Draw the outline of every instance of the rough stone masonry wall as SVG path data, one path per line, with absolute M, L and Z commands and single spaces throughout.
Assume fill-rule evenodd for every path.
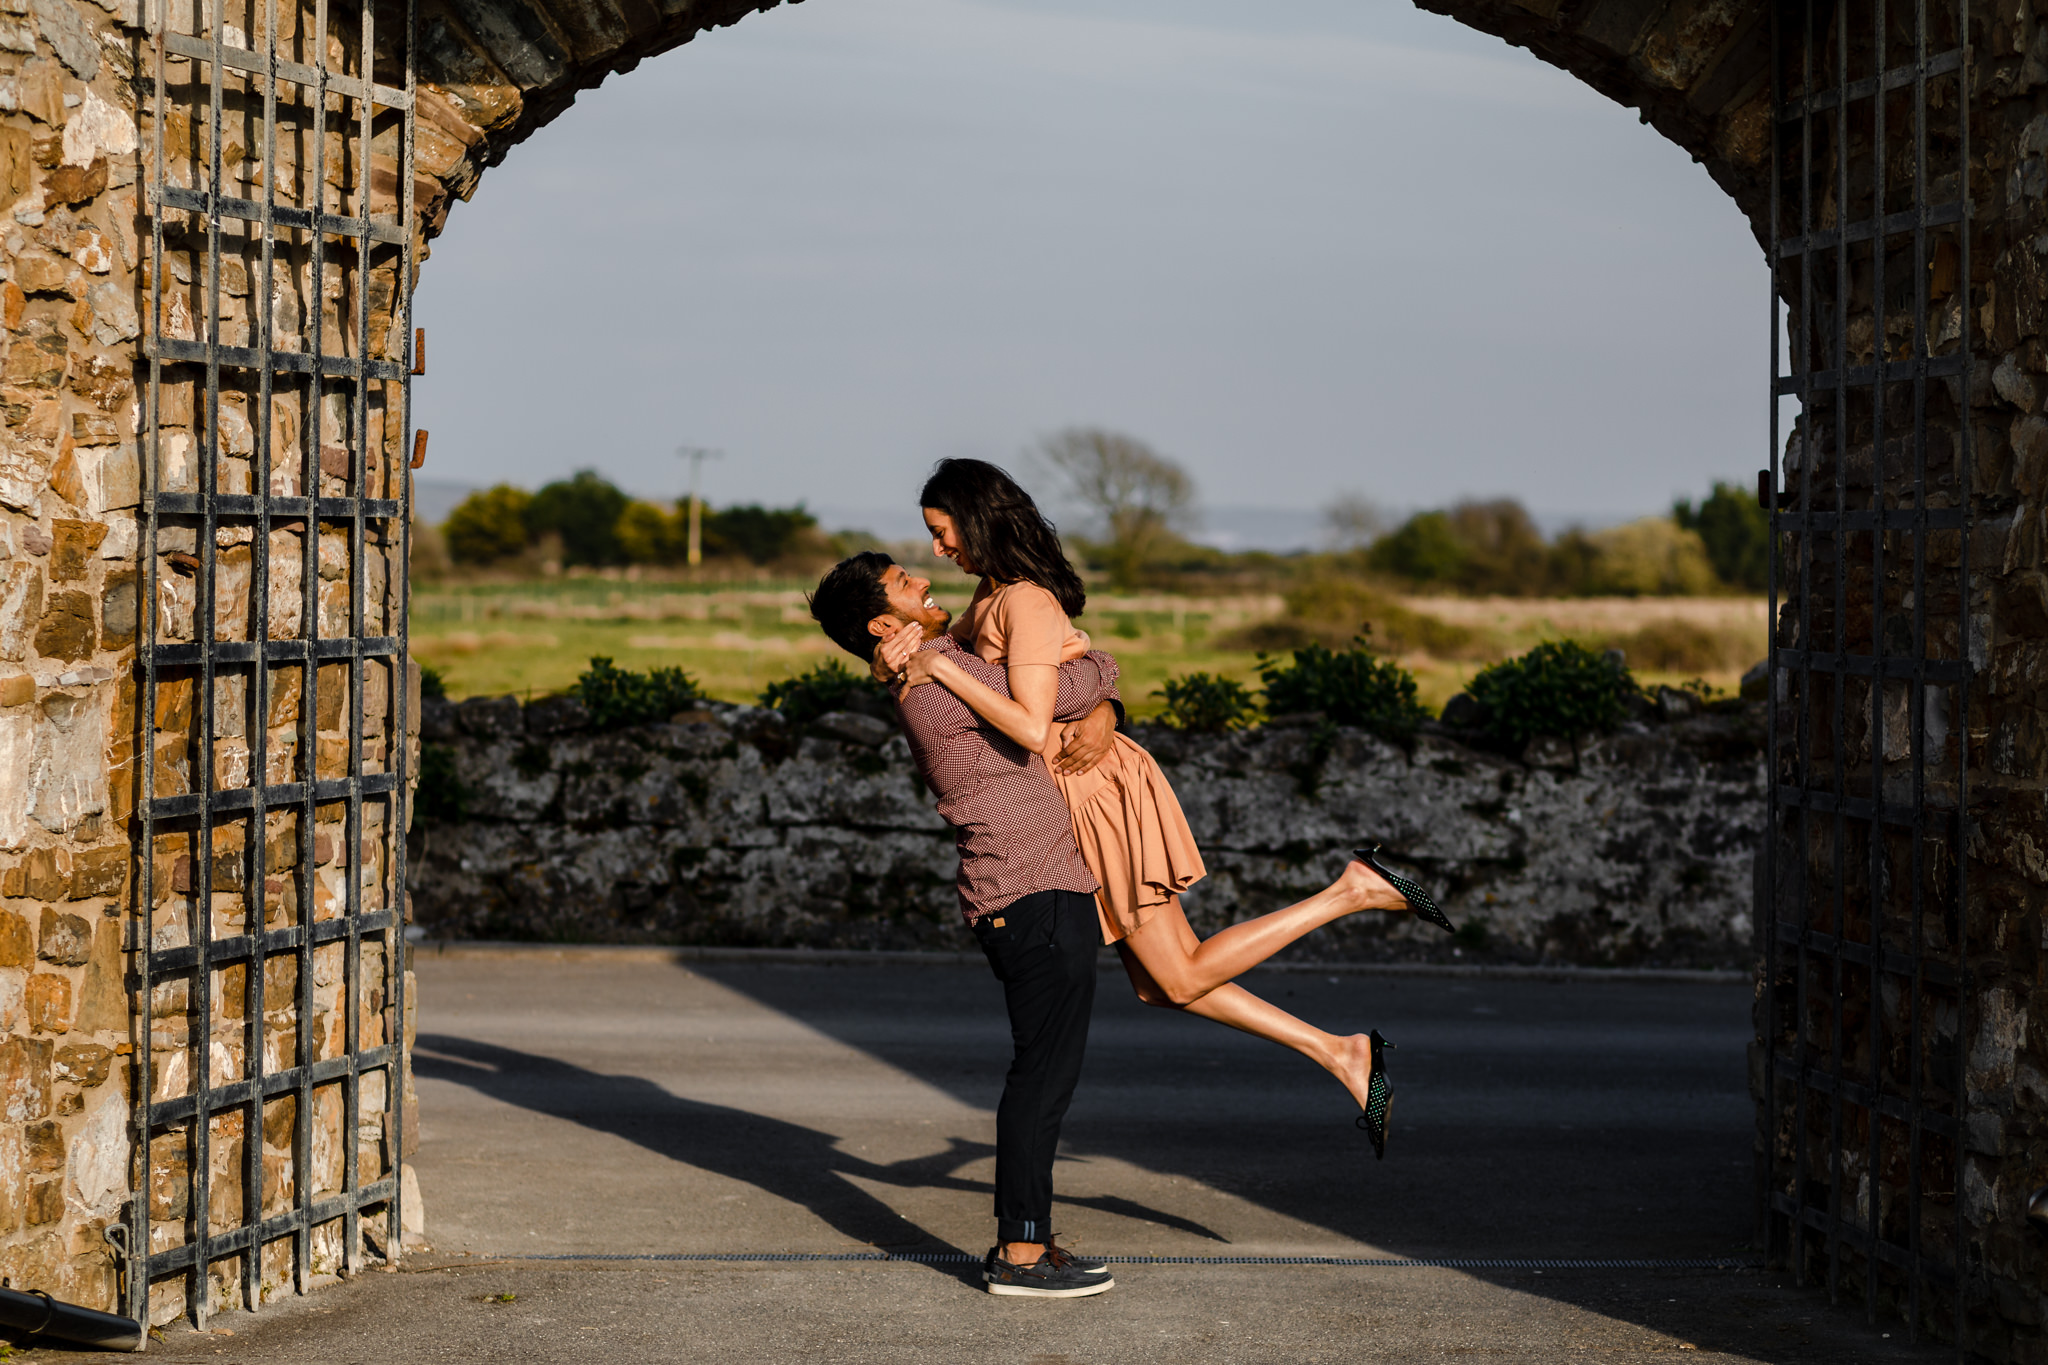
M 1848 821 L 1846 871 L 1838 875 L 1830 819 L 1778 830 L 1779 915 L 1867 943 L 1875 921 L 1893 948 L 1923 943 L 1931 957 L 1953 961 L 1963 941 L 1971 986 L 1962 1021 L 1962 1099 L 1970 1117 L 1958 1153 L 1943 1140 L 1924 1143 L 1920 1158 L 1927 1185 L 1920 1227 L 1909 1228 L 1904 1125 L 1883 1124 L 1885 1156 L 1871 1169 L 1867 1112 L 1850 1105 L 1839 1170 L 1829 1170 L 1828 1104 L 1808 1104 L 1808 1168 L 1795 1172 L 1792 1089 L 1764 1100 L 1765 1141 L 1777 1144 L 1780 1171 L 1822 1190 L 1835 1181 L 1844 1213 L 1900 1246 L 1912 1240 L 1967 1267 L 1972 1287 L 1964 1334 L 1971 1349 L 1992 1360 L 2048 1362 L 2048 1240 L 2026 1222 L 2027 1198 L 2048 1179 L 2048 755 L 2048 6 L 1969 7 L 1971 159 L 1963 177 L 1937 153 L 1929 154 L 1930 202 L 1966 195 L 1974 208 L 1969 278 L 1960 278 L 1953 243 L 1920 262 L 1901 238 L 1888 256 L 1886 328 L 1879 336 L 1869 258 L 1853 258 L 1842 343 L 1850 366 L 1910 354 L 1913 297 L 1926 289 L 1934 351 L 1955 344 L 1966 307 L 1976 356 L 1972 379 L 1928 386 L 1927 504 L 1957 508 L 1966 471 L 1974 531 L 1967 545 L 1969 584 L 1958 592 L 1955 574 L 1966 546 L 1954 531 L 1926 537 L 1927 587 L 1915 588 L 1913 538 L 1886 535 L 1884 574 L 1873 574 L 1870 532 L 1791 540 L 1787 562 L 1815 566 L 1810 596 L 1792 595 L 1777 626 L 1780 645 L 1799 647 L 1804 623 L 1822 651 L 1873 654 L 1874 604 L 1883 602 L 1887 650 L 1904 654 L 1914 610 L 1926 611 L 1933 657 L 1963 658 L 1961 623 L 1968 619 L 1968 727 L 1958 736 L 1944 723 L 1958 699 L 1941 696 L 1928 710 L 1928 791 L 1952 803 L 1960 768 L 1968 768 L 1967 909 L 1957 916 L 1950 839 L 1940 830 L 1918 851 L 1900 827 L 1882 833 L 1883 874 L 1872 874 L 1868 826 Z M 1913 505 L 1912 410 L 1902 388 L 1888 397 L 1886 445 L 1875 450 L 1871 408 L 1851 402 L 1840 431 L 1829 402 L 1815 401 L 1785 454 L 1786 493 L 1810 477 L 1818 506 L 1832 506 L 1838 479 L 1852 505 Z M 1840 1043 L 1833 1045 L 1824 971 L 1808 974 L 1804 1033 L 1810 1046 L 1840 1046 L 1852 1076 L 1881 1065 L 1891 1094 L 1908 1094 L 1913 990 L 1897 975 L 1873 992 L 1867 972 L 1845 970 Z M 1886 744 L 1874 754 L 1872 685 L 1852 678 L 1842 704 L 1843 760 L 1852 789 L 1912 801 L 1905 684 L 1883 686 Z M 1781 780 L 1814 779 L 1834 761 L 1831 685 L 1808 701 L 1813 768 L 1800 775 L 1793 740 L 1798 702 L 1781 708 Z M 1955 1002 L 1935 992 L 1921 1010 L 1931 1093 L 1954 1090 Z M 1779 1018 L 1759 1020 L 1761 1038 L 1784 1051 L 1795 1034 L 1796 971 L 1784 966 L 1778 984 Z M 1851 197 L 1871 194 L 1871 129 L 1855 123 L 1848 145 Z M 1837 301 L 1833 264 L 1814 278 L 1815 323 L 1831 338 Z M 1910 147 L 1894 145 L 1895 194 L 1913 173 Z M 1925 915 L 1911 915 L 1916 853 L 1923 859 Z M 1834 185 L 1837 150 L 1823 147 L 1815 177 Z M 1839 551 L 1848 564 L 1839 611 L 1830 564 Z M 1942 1332 L 1953 1327 L 1945 1295 L 1927 1304 Z M 1874 1012 L 1885 1040 L 1876 1059 L 1867 1044 Z M 1860 1271 L 1850 1271 L 1844 1292 L 1861 1293 Z M 1963 1217 L 1962 1246 L 1954 1246 L 1957 1200 Z M 1966 423 L 1971 464 L 1959 460 Z
M 426 706 L 423 735 L 452 765 L 465 815 L 415 823 L 412 869 L 417 922 L 428 936 L 868 948 L 972 948 L 956 911 L 954 846 L 892 723 L 866 714 L 836 713 L 800 728 L 763 709 L 712 705 L 681 723 L 591 735 L 573 701 L 500 698 Z M 1473 748 L 1442 732 L 1424 733 L 1409 753 L 1357 731 L 1282 724 L 1215 739 L 1140 728 L 1182 800 L 1211 873 L 1187 898 L 1191 919 L 1202 932 L 1287 904 L 1328 884 L 1360 838 L 1380 838 L 1394 856 L 1420 869 L 1467 935 L 1457 942 L 1412 920 L 1363 915 L 1305 941 L 1294 955 L 1328 960 L 1476 956 L 1575 963 L 1747 964 L 1751 951 L 1752 858 L 1763 814 L 1760 717 L 1748 713 L 1642 724 L 1580 748 L 1540 740 L 1524 761 Z
M 136 31 L 111 12 L 62 0 L 0 0 L 0 314 L 6 351 L 0 361 L 0 1277 L 105 1308 L 115 1306 L 114 1273 L 101 1229 L 117 1216 L 129 1189 L 129 1009 L 122 979 L 134 789 L 137 500 L 135 373 L 137 233 L 135 96 L 130 82 Z
M 2048 1241 L 2025 1221 L 2026 1199 L 2048 1180 L 2048 874 L 2048 6 L 1971 7 L 1977 65 L 1970 99 L 1976 143 L 1968 191 L 1978 214 L 1973 266 L 1980 357 L 1968 396 L 1977 532 L 1969 551 L 1972 574 L 1971 711 L 1967 744 L 1972 786 L 1969 843 L 1971 969 L 1976 1000 L 1966 1076 L 1972 1121 L 1961 1185 L 1989 1293 L 1971 1333 L 1973 1347 L 1994 1359 L 2048 1362 Z
M 219 492 L 251 492 L 259 426 L 271 437 L 271 492 L 347 493 L 346 458 L 337 463 L 338 396 L 315 413 L 285 384 L 265 412 L 229 380 L 211 433 L 195 367 L 166 366 L 159 408 L 165 435 L 153 470 L 139 459 L 142 322 L 153 274 L 162 272 L 166 335 L 191 339 L 207 325 L 206 271 L 193 221 L 167 213 L 165 259 L 151 263 L 149 207 L 139 182 L 149 141 L 147 44 L 135 1 L 0 0 L 0 679 L 0 1277 L 100 1307 L 116 1308 L 114 1267 L 102 1235 L 136 1183 L 130 1128 L 134 1043 L 122 945 L 150 934 L 162 948 L 189 942 L 207 906 L 216 936 L 297 918 L 298 815 L 271 814 L 259 837 L 231 819 L 214 831 L 212 885 L 195 888 L 193 834 L 168 830 L 148 852 L 133 847 L 143 745 L 154 748 L 157 797 L 201 788 L 195 766 L 210 741 L 213 789 L 246 786 L 261 731 L 270 781 L 342 775 L 348 690 L 341 666 L 322 666 L 309 752 L 300 753 L 301 676 L 288 666 L 253 688 L 246 672 L 223 674 L 212 711 L 198 704 L 192 669 L 164 671 L 151 713 L 140 715 L 137 628 L 147 622 L 137 556 L 144 491 L 197 491 L 208 450 Z M 213 1223 L 240 1222 L 242 1142 L 263 1141 L 264 1212 L 340 1184 L 341 1112 L 331 1085 L 315 1097 L 310 1169 L 294 1169 L 290 1100 L 268 1106 L 261 1137 L 242 1134 L 239 1114 L 216 1119 L 212 1134 Z M 167 521 L 158 539 L 158 638 L 198 640 L 201 559 L 216 562 L 213 632 L 220 639 L 253 639 L 250 526 L 223 525 L 212 547 Z M 249 1027 L 242 967 L 215 973 L 213 1018 L 192 1019 L 189 982 L 167 982 L 147 1004 L 155 1096 L 188 1092 L 202 1051 L 217 1083 L 243 1075 Z M 352 351 L 342 325 L 359 290 L 374 291 L 373 316 L 389 323 L 396 270 L 363 272 L 331 260 L 324 279 L 311 279 L 302 243 L 282 249 L 268 306 L 275 345 L 291 350 L 320 328 L 331 352 Z M 347 634 L 351 585 L 341 528 L 319 527 L 311 610 L 301 608 L 303 522 L 271 529 L 270 638 L 292 638 L 315 613 L 323 635 Z M 192 111 L 206 88 L 190 62 L 168 64 L 166 155 L 171 181 L 192 186 L 212 150 Z M 157 1136 L 151 1209 L 158 1248 L 188 1236 L 186 1131 Z M 223 242 L 220 339 L 246 345 L 265 304 L 252 296 L 252 246 L 230 229 Z M 272 960 L 258 991 L 266 1066 L 293 1065 L 297 986 L 293 962 Z M 288 132 L 274 161 L 238 141 L 221 149 L 236 193 L 269 183 L 288 205 L 305 149 Z M 309 840 L 316 918 L 338 913 L 340 810 L 322 807 Z M 339 945 L 316 954 L 312 1032 L 318 1058 L 340 1050 Z M 396 629 L 396 540 L 368 547 L 364 589 L 371 633 Z M 389 763 L 390 666 L 374 664 L 365 691 L 367 772 Z M 384 429 L 381 393 L 364 433 L 373 496 L 394 496 L 398 435 Z M 371 1084 L 365 1091 L 365 1180 L 397 1160 L 379 1140 L 390 1097 Z M 364 960 L 366 1046 L 382 1029 L 381 960 L 372 946 Z M 359 162 L 337 149 L 322 194 L 329 212 L 353 212 L 345 187 Z M 366 907 L 375 908 L 385 869 L 374 809 L 365 831 Z M 341 1259 L 334 1228 L 315 1234 L 310 1274 L 335 1269 Z M 151 1315 L 161 1320 L 186 1304 L 182 1282 L 157 1285 Z M 134 906 L 138 856 L 154 859 L 156 904 Z M 290 1280 L 285 1243 L 263 1253 L 266 1290 Z M 235 1260 L 216 1266 L 212 1300 L 230 1301 Z M 280 48 L 310 40 L 281 5 Z M 239 77 L 228 80 L 229 130 L 238 129 Z M 268 857 L 261 884 L 249 885 L 254 847 Z M 387 211 L 394 184 L 386 156 L 380 181 Z M 242 42 L 263 29 L 240 14 Z

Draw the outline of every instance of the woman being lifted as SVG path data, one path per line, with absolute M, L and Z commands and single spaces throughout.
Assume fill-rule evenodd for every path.
M 983 660 L 1006 666 L 1010 698 L 974 680 L 940 651 L 918 651 L 922 632 L 914 625 L 883 641 L 873 659 L 878 679 L 944 686 L 1004 735 L 1043 758 L 1066 799 L 1078 848 L 1102 887 L 1096 898 L 1104 940 L 1115 945 L 1139 998 L 1147 1004 L 1184 1010 L 1292 1048 L 1327 1069 L 1350 1091 L 1377 1155 L 1384 1155 L 1388 1089 L 1378 1032 L 1340 1037 L 1313 1027 L 1235 984 L 1235 978 L 1301 937 L 1345 915 L 1367 910 L 1419 913 L 1448 929 L 1448 923 L 1420 889 L 1380 867 L 1371 850 L 1362 850 L 1333 884 L 1305 900 L 1200 939 L 1187 922 L 1178 896 L 1205 874 L 1203 861 L 1176 796 L 1152 755 L 1124 734 L 1092 735 L 1052 722 L 1058 664 L 1091 648 L 1088 636 L 1071 625 L 1086 603 L 1082 582 L 1063 554 L 1057 534 L 1027 493 L 1000 468 L 972 458 L 941 460 L 919 498 L 935 552 L 980 580 L 970 604 L 950 629 Z

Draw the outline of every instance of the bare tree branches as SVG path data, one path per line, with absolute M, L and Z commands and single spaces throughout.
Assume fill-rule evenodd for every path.
M 1326 537 L 1332 549 L 1343 551 L 1361 548 L 1369 545 L 1388 529 L 1386 514 L 1380 507 L 1361 493 L 1347 492 L 1338 495 L 1324 510 L 1322 518 Z
M 1107 429 L 1078 427 L 1056 433 L 1041 440 L 1038 452 L 1065 478 L 1070 496 L 1097 516 L 1108 541 L 1112 579 L 1120 589 L 1133 587 L 1146 560 L 1176 539 L 1175 531 L 1186 524 L 1195 502 L 1195 482 L 1179 464 L 1137 438 Z

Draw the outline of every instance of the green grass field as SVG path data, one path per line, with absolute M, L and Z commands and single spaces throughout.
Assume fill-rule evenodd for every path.
M 802 601 L 807 584 L 776 582 L 702 587 L 591 576 L 523 583 L 418 585 L 413 596 L 412 647 L 417 658 L 440 671 L 452 697 L 511 693 L 538 697 L 570 686 L 592 656 L 608 656 L 625 669 L 680 665 L 710 697 L 752 703 L 766 684 L 806 670 L 837 652 L 811 621 Z M 1635 670 L 1644 683 L 1679 682 L 1697 676 L 1731 690 L 1743 669 L 1764 655 L 1765 605 L 1755 598 L 1596 599 L 1487 599 L 1411 598 L 1403 604 L 1476 631 L 1483 657 L 1452 660 L 1409 654 L 1400 661 L 1416 674 L 1424 703 L 1437 709 L 1489 660 L 1520 652 L 1545 638 L 1572 637 L 1595 643 L 1651 638 L 1675 628 L 1694 643 L 1685 667 Z M 1153 692 L 1169 677 L 1204 670 L 1258 687 L 1256 651 L 1224 647 L 1231 635 L 1282 615 L 1278 596 L 1218 598 L 1094 595 L 1080 625 L 1121 662 L 1125 699 L 1141 719 L 1159 710 Z M 939 592 L 939 599 L 957 612 L 968 594 Z

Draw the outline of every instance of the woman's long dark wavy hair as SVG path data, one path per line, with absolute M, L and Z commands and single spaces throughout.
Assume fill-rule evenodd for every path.
M 1041 514 L 1032 498 L 1002 468 L 978 459 L 952 458 L 939 461 L 920 493 L 920 506 L 944 511 L 954 522 L 963 548 L 978 571 L 999 583 L 1027 581 L 1051 591 L 1069 618 L 1083 614 L 1086 598 L 1082 580 L 1065 557 L 1055 526 Z

